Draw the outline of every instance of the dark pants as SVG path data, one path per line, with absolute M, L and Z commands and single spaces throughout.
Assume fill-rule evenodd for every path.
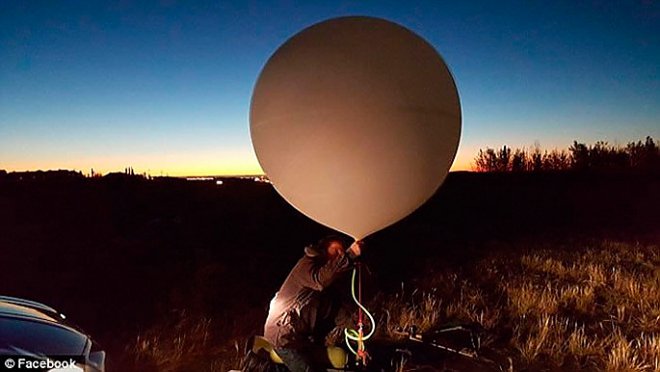
M 282 360 L 291 372 L 325 372 L 329 368 L 333 368 L 328 357 L 328 350 L 325 346 L 313 347 L 300 349 L 282 348 L 275 348 L 275 352 L 279 355 Z
M 325 366 L 330 367 L 325 345 L 326 337 L 333 331 L 340 331 L 336 341 L 340 343 L 342 339 L 343 328 L 351 325 L 351 316 L 347 306 L 347 302 L 335 293 L 328 293 L 321 298 L 316 298 L 301 309 L 299 317 L 294 322 L 297 326 L 298 333 L 293 333 L 290 337 L 293 341 L 283 348 L 275 348 L 276 352 L 284 362 L 291 372 L 326 372 Z
M 276 348 L 275 351 L 282 360 L 287 367 L 291 372 L 317 372 L 324 371 L 324 369 L 313 363 L 312 355 L 303 352 L 299 350 L 286 348 Z

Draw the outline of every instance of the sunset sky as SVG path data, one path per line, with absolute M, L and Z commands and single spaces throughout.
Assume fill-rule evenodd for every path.
M 589 143 L 602 139 L 617 145 L 651 136 L 660 140 L 660 4 L 653 1 L 467 1 L 463 2 L 367 1 L 344 2 L 282 1 L 243 2 L 199 1 L 7 1 L 0 2 L 0 170 L 71 169 L 106 173 L 132 166 L 136 173 L 187 175 L 254 174 L 261 172 L 250 143 L 248 117 L 251 92 L 261 68 L 276 48 L 299 30 L 325 19 L 346 15 L 367 15 L 381 17 L 408 27 L 436 47 L 454 74 L 462 103 L 463 132 L 454 170 L 468 169 L 479 148 L 502 146 L 530 147 L 537 143 L 543 148 L 567 147 L 574 139 Z

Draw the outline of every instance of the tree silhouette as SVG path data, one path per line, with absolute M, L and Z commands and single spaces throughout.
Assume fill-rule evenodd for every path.
M 592 146 L 576 141 L 566 150 L 553 149 L 552 151 L 542 151 L 537 144 L 531 152 L 521 149 L 513 150 L 506 145 L 497 150 L 492 148 L 480 149 L 475 161 L 475 170 L 482 172 L 525 172 L 532 171 L 536 172 L 577 171 L 595 170 L 600 171 L 620 171 L 634 169 L 642 171 L 660 172 L 660 149 L 651 137 L 647 136 L 644 142 L 640 141 L 628 143 L 625 147 L 609 145 L 606 141 L 597 141 Z

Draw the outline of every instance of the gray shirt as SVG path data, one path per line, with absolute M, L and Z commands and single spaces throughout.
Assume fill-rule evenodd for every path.
M 351 266 L 348 254 L 328 261 L 324 264 L 312 257 L 305 255 L 296 264 L 271 302 L 268 316 L 264 328 L 264 337 L 275 347 L 295 347 L 309 342 L 309 337 L 312 333 L 316 324 L 319 304 L 324 290 L 342 273 L 348 270 Z

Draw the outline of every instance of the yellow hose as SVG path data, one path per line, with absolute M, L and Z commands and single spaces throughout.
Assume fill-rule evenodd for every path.
M 358 355 L 358 352 L 365 350 L 364 341 L 368 340 L 373 334 L 375 331 L 375 322 L 373 317 L 369 311 L 360 303 L 356 296 L 355 291 L 355 282 L 357 270 L 355 267 L 353 270 L 351 282 L 351 291 L 352 297 L 354 301 L 361 310 L 366 314 L 369 319 L 370 324 L 371 328 L 369 333 L 365 336 L 366 335 L 361 336 L 359 330 L 347 328 L 344 330 L 345 337 L 345 341 L 348 348 L 354 355 Z M 358 350 L 355 350 L 349 342 L 354 341 L 358 343 Z

